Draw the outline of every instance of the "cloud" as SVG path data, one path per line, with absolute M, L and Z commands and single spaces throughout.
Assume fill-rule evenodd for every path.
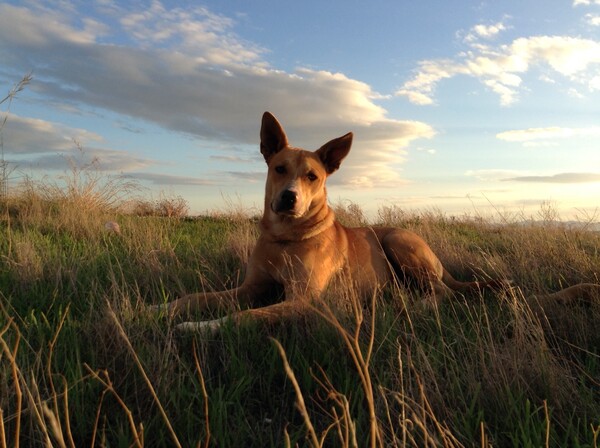
M 591 91 L 598 90 L 598 74 L 600 66 L 600 42 L 588 39 L 563 36 L 535 36 L 516 39 L 509 44 L 503 44 L 495 47 L 476 43 L 478 35 L 471 33 L 470 41 L 475 42 L 468 50 L 451 59 L 441 59 L 420 61 L 416 74 L 397 91 L 396 95 L 406 97 L 415 104 L 425 105 L 434 103 L 433 95 L 437 86 L 442 80 L 461 75 L 470 76 L 479 80 L 500 97 L 500 103 L 506 107 L 518 101 L 524 74 L 535 68 L 560 74 L 572 82 L 585 86 Z M 482 28 L 481 33 L 491 33 Z M 548 73 L 542 73 L 545 78 L 549 78 Z
M 565 184 L 586 183 L 595 183 L 600 182 L 600 173 L 559 173 L 559 174 L 544 176 L 524 176 L 502 179 L 502 181 L 513 182 L 549 183 Z
M 17 71 L 34 71 L 36 78 L 31 88 L 44 98 L 84 108 L 99 108 L 152 123 L 169 130 L 187 134 L 199 139 L 237 144 L 258 144 L 260 117 L 265 110 L 270 110 L 282 121 L 293 143 L 315 150 L 326 141 L 350 131 L 355 131 L 355 145 L 344 172 L 336 176 L 336 181 L 350 185 L 379 185 L 382 179 L 387 186 L 402 181 L 393 166 L 403 162 L 407 149 L 415 140 L 432 137 L 436 132 L 426 123 L 388 119 L 386 110 L 374 102 L 381 96 L 368 85 L 339 73 L 300 68 L 291 73 L 271 68 L 263 58 L 266 50 L 240 39 L 234 32 L 234 21 L 199 7 L 190 11 L 175 8 L 170 10 L 155 0 L 147 10 L 135 11 L 124 10 L 114 4 L 104 4 L 96 9 L 106 14 L 103 23 L 86 18 L 83 12 L 64 9 L 51 12 L 0 4 L 0 54 L 4 62 Z
M 593 5 L 600 5 L 600 0 L 573 0 L 573 6 L 578 6 L 582 5 L 586 6 Z
M 159 1 L 153 1 L 148 9 L 141 11 L 123 11 L 120 21 L 122 26 L 134 39 L 143 44 L 148 44 L 155 48 L 172 48 L 187 54 L 193 54 L 200 62 L 218 65 L 245 65 L 252 62 L 261 62 L 261 56 L 265 50 L 248 42 L 243 42 L 231 32 L 234 24 L 233 20 L 227 17 L 210 12 L 206 7 L 195 7 L 190 10 L 181 8 L 167 9 Z
M 152 160 L 136 157 L 127 152 L 99 147 L 96 145 L 105 143 L 102 137 L 95 133 L 82 129 L 70 127 L 57 123 L 43 120 L 24 117 L 11 113 L 6 120 L 2 133 L 3 150 L 7 160 L 20 168 L 52 170 L 61 170 L 68 169 L 72 163 L 81 166 L 93 163 L 98 170 L 107 171 L 116 171 L 141 169 L 155 164 Z M 0 123 L 6 118 L 6 113 L 0 111 Z
M 542 141 L 580 137 L 600 136 L 600 127 L 596 126 L 595 127 L 579 128 L 555 127 L 531 128 L 520 130 L 511 130 L 496 134 L 496 138 L 509 142 L 533 143 L 537 141 Z
M 6 123 L 2 131 L 3 147 L 5 154 L 27 154 L 47 152 L 67 152 L 77 148 L 75 141 L 85 146 L 91 143 L 99 143 L 103 140 L 100 135 L 83 129 L 73 128 L 56 123 L 38 119 L 23 117 L 13 114 L 7 116 L 5 112 L 0 112 L 0 124 L 6 117 Z
M 7 159 L 9 162 L 15 165 L 20 169 L 49 170 L 56 170 L 63 171 L 78 168 L 89 167 L 95 170 L 110 172 L 121 172 L 142 169 L 156 164 L 155 162 L 141 158 L 137 158 L 126 152 L 106 149 L 87 148 L 84 153 L 80 153 L 75 150 L 69 153 L 47 154 L 43 154 L 32 157 Z
M 254 158 L 244 158 L 239 156 L 229 155 L 212 155 L 208 157 L 212 160 L 215 160 L 227 162 L 244 163 L 251 163 L 256 161 L 256 159 Z
M 266 168 L 262 171 L 229 171 L 225 173 L 233 178 L 240 179 L 248 182 L 255 183 L 259 182 L 260 183 L 264 183 L 266 176 Z
M 585 15 L 585 20 L 586 18 L 587 23 L 593 26 L 600 26 L 600 15 L 590 13 Z
M 465 176 L 472 177 L 484 182 L 488 182 L 501 180 L 509 176 L 515 176 L 519 173 L 513 170 L 493 169 L 481 169 L 479 170 L 469 170 L 465 172 Z
M 498 22 L 498 23 L 490 25 L 479 24 L 472 27 L 469 33 L 465 37 L 465 42 L 472 42 L 476 41 L 481 38 L 486 39 L 491 39 L 497 36 L 502 31 L 506 30 L 506 26 L 502 22 Z
M 124 174 L 125 178 L 149 182 L 156 185 L 165 186 L 182 185 L 205 186 L 216 185 L 216 182 L 208 179 L 184 176 L 171 175 L 147 172 L 132 172 Z

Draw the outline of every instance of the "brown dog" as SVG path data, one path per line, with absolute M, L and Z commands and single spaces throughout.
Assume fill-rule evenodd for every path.
M 219 292 L 204 292 L 185 296 L 166 305 L 170 313 L 176 315 L 196 310 L 215 309 L 231 309 L 237 305 L 248 309 L 229 316 L 238 322 L 244 315 L 271 323 L 287 318 L 301 316 L 310 310 L 312 301 L 318 299 L 335 278 L 351 279 L 352 285 L 359 294 L 371 294 L 378 288 L 394 281 L 394 275 L 401 279 L 410 281 L 429 294 L 429 300 L 437 301 L 452 295 L 456 291 L 463 292 L 484 287 L 503 286 L 503 282 L 458 282 L 450 275 L 424 240 L 413 232 L 395 228 L 346 228 L 336 221 L 334 213 L 328 206 L 325 186 L 328 176 L 335 172 L 350 150 L 353 136 L 352 132 L 332 140 L 313 152 L 290 146 L 283 128 L 272 114 L 264 112 L 260 134 L 260 149 L 268 165 L 265 197 L 264 214 L 260 224 L 261 234 L 249 261 L 245 279 L 238 288 Z M 226 318 L 216 320 L 179 324 L 180 329 L 218 329 Z M 270 305 L 257 308 L 252 307 L 266 302 Z

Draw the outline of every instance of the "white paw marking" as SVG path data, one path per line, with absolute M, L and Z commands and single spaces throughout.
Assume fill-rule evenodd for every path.
M 184 322 L 175 326 L 177 330 L 183 332 L 198 332 L 210 334 L 214 334 L 218 333 L 223 324 L 228 320 L 228 317 L 223 317 L 223 318 L 212 320 L 207 321 L 191 322 Z

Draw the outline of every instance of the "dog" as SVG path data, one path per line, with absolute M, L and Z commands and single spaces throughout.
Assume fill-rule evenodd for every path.
M 223 318 L 198 322 L 185 322 L 178 325 L 179 330 L 202 330 L 217 331 L 229 318 L 238 323 L 245 318 L 262 321 L 268 324 L 307 315 L 334 281 L 350 281 L 359 295 L 372 295 L 377 289 L 399 280 L 407 280 L 425 292 L 426 300 L 435 304 L 456 294 L 488 288 L 505 288 L 510 282 L 499 280 L 463 282 L 455 280 L 445 268 L 429 246 L 419 235 L 407 230 L 388 227 L 371 227 L 347 228 L 337 221 L 327 201 L 326 180 L 337 171 L 352 146 L 353 134 L 349 133 L 328 142 L 314 152 L 291 146 L 282 126 L 270 112 L 264 112 L 260 132 L 260 150 L 268 167 L 265 191 L 264 213 L 260 222 L 260 235 L 248 263 L 244 280 L 237 288 L 218 292 L 204 292 L 187 295 L 164 305 L 170 315 L 181 315 L 194 311 L 243 309 Z

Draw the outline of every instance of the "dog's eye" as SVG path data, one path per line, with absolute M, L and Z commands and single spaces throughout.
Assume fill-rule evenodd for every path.
M 275 167 L 275 172 L 279 174 L 284 174 L 286 173 L 286 169 L 285 166 L 281 165 Z
M 312 182 L 316 180 L 317 180 L 317 175 L 311 171 L 307 175 L 308 180 Z

